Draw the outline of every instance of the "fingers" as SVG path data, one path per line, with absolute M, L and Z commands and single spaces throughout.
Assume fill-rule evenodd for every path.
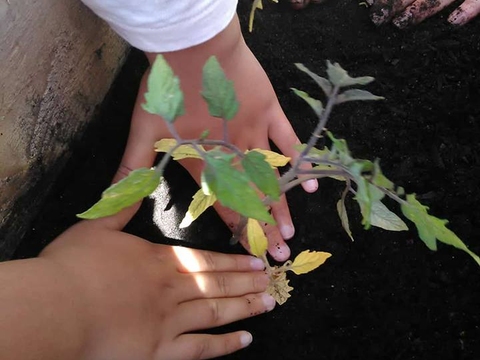
M 186 334 L 179 336 L 173 344 L 175 354 L 167 358 L 175 360 L 186 360 L 209 359 L 227 355 L 246 347 L 252 342 L 252 336 L 249 332 L 242 331 L 219 335 L 195 334 Z M 182 349 L 179 353 L 178 349 Z M 159 357 L 157 360 L 161 360 Z
M 480 0 L 466 0 L 449 16 L 448 21 L 454 25 L 461 26 L 467 23 L 479 14 L 480 14 Z
M 197 250 L 184 247 L 174 246 L 172 250 L 178 262 L 177 270 L 181 272 L 234 272 L 257 271 L 262 271 L 265 267 L 263 261 L 252 256 L 240 255 L 233 255 L 201 250 Z M 163 246 L 158 245 L 160 251 L 163 251 Z
M 272 118 L 278 120 L 271 121 L 272 126 L 269 127 L 269 137 L 276 145 L 283 154 L 291 158 L 291 162 L 293 165 L 299 156 L 299 152 L 295 149 L 295 145 L 301 144 L 290 123 L 284 114 L 279 105 L 272 113 Z M 310 193 L 315 192 L 318 188 L 318 183 L 316 179 L 310 179 L 301 184 L 304 190 Z M 304 170 L 311 169 L 311 164 L 305 163 L 300 167 Z
M 147 71 L 142 78 L 134 110 L 132 116 L 132 121 L 126 147 L 119 167 L 113 181 L 114 183 L 127 176 L 129 172 L 138 168 L 152 166 L 156 156 L 154 149 L 155 142 L 160 139 L 160 131 L 162 130 L 163 120 L 158 116 L 150 114 L 143 110 L 141 106 L 144 102 L 144 94 L 146 91 L 146 82 L 150 71 Z
M 270 255 L 277 261 L 282 262 L 288 260 L 291 254 L 290 249 L 283 238 L 277 226 L 265 223 L 262 223 L 263 230 L 268 240 L 268 246 L 267 250 Z M 244 231 L 240 240 L 240 241 L 244 248 L 250 251 L 248 240 L 246 235 L 246 231 Z
M 275 300 L 269 295 L 264 293 L 244 295 L 240 297 L 228 298 L 204 299 L 185 302 L 178 306 L 174 318 L 176 323 L 172 325 L 178 333 L 188 332 L 216 327 L 220 326 L 270 311 L 275 307 Z
M 408 6 L 414 2 L 414 0 L 376 0 L 373 4 L 370 10 L 370 17 L 373 23 L 378 26 L 388 22 L 392 20 L 392 18 L 403 10 Z
M 259 293 L 265 291 L 270 281 L 269 277 L 265 272 L 256 271 L 258 272 L 230 273 L 223 272 L 221 273 L 197 273 L 185 275 L 179 278 L 177 283 L 178 289 L 184 290 L 184 296 L 182 301 L 187 301 L 205 298 L 227 298 L 241 296 L 246 294 Z
M 393 19 L 393 24 L 399 28 L 403 29 L 421 22 L 427 18 L 435 14 L 453 2 L 453 0 L 417 0 L 409 6 L 398 16 Z

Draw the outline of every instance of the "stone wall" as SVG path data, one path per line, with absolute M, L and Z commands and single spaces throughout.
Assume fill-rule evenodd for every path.
M 0 205 L 0 260 L 9 259 L 38 210 L 38 205 L 69 155 L 69 145 L 79 137 L 94 114 L 96 106 L 101 103 L 126 55 L 128 48 L 109 28 L 78 0 L 32 0 L 26 1 L 0 0 Z

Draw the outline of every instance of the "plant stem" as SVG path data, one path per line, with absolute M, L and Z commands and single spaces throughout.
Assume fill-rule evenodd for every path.
M 292 168 L 290 169 L 281 177 L 280 182 L 281 187 L 288 183 L 296 177 L 298 173 L 299 168 L 302 163 L 306 161 L 306 156 L 315 145 L 324 130 L 327 123 L 332 110 L 335 104 L 339 90 L 339 86 L 335 86 L 332 90 L 327 103 L 326 107 L 319 118 L 317 125 L 308 141 L 306 146 L 300 154 Z
M 229 143 L 228 123 L 227 121 L 228 120 L 223 119 L 223 140 L 225 143 Z

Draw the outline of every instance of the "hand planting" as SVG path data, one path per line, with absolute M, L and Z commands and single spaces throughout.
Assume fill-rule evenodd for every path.
M 465 251 L 480 265 L 480 258 L 468 249 L 461 239 L 445 226 L 447 222 L 428 214 L 428 208 L 420 203 L 413 194 L 407 194 L 403 188 L 395 186 L 382 172 L 378 160 L 373 161 L 353 158 L 345 140 L 337 138 L 325 128 L 335 105 L 353 101 L 380 100 L 384 98 L 355 87 L 370 84 L 374 79 L 368 76 L 352 77 L 337 63 L 327 62 L 327 78 L 319 76 L 301 64 L 296 64 L 297 68 L 308 76 L 320 87 L 326 98 L 325 104 L 302 90 L 292 88 L 293 92 L 310 106 L 319 119 L 308 142 L 297 147 L 299 155 L 289 170 L 281 176 L 276 175 L 275 168 L 286 165 L 290 159 L 274 152 L 262 149 L 241 150 L 229 142 L 228 122 L 233 120 L 239 108 L 233 83 L 228 80 L 215 57 L 209 59 L 203 69 L 203 86 L 202 95 L 212 116 L 221 119 L 223 126 L 223 139 L 210 139 L 208 129 L 194 139 L 182 139 L 175 129 L 175 120 L 184 113 L 184 99 L 178 79 L 164 58 L 159 56 L 153 65 L 148 81 L 148 89 L 143 107 L 148 113 L 159 115 L 170 129 L 173 139 L 160 139 L 154 146 L 156 151 L 166 153 L 157 166 L 151 169 L 143 168 L 132 171 L 127 177 L 105 190 L 100 201 L 78 216 L 85 219 L 92 219 L 111 215 L 134 204 L 154 191 L 161 181 L 164 170 L 170 159 L 177 160 L 192 158 L 204 163 L 200 188 L 194 196 L 187 213 L 179 226 L 186 227 L 217 201 L 241 215 L 242 219 L 232 237 L 233 242 L 240 240 L 251 253 L 264 261 L 266 270 L 270 277 L 269 293 L 281 304 L 287 300 L 292 289 L 288 284 L 286 273 L 289 269 L 298 275 L 311 271 L 324 263 L 331 253 L 303 251 L 293 260 L 278 266 L 271 266 L 267 258 L 268 241 L 262 228 L 265 223 L 275 224 L 275 220 L 269 212 L 269 206 L 278 200 L 282 194 L 305 181 L 312 179 L 331 178 L 343 183 L 345 187 L 336 207 L 342 227 L 353 241 L 346 204 L 346 197 L 350 194 L 359 206 L 364 229 L 374 226 L 393 231 L 403 231 L 409 229 L 404 221 L 382 202 L 387 197 L 400 204 L 401 213 L 416 226 L 420 239 L 432 250 L 437 250 L 437 240 Z M 325 140 L 329 146 L 315 147 L 319 139 Z M 313 168 L 305 169 L 305 164 L 313 164 Z

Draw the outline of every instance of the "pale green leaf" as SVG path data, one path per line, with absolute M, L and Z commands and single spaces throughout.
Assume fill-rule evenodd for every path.
M 257 220 L 249 218 L 247 224 L 247 237 L 250 250 L 251 254 L 252 254 L 258 257 L 262 257 L 266 253 L 268 246 L 268 241 L 266 236 L 261 226 Z
M 368 91 L 357 89 L 349 89 L 337 96 L 336 104 L 340 104 L 345 102 L 354 101 L 359 101 L 382 100 L 385 98 L 383 97 L 374 95 Z
M 332 64 L 330 61 L 327 61 L 327 72 L 329 79 L 331 83 L 340 87 L 343 87 L 355 85 L 365 85 L 375 80 L 373 77 L 367 76 L 354 78 L 349 76 L 347 72 L 337 63 Z
M 432 250 L 437 250 L 437 245 L 436 240 L 455 247 L 466 252 L 480 265 L 480 257 L 471 251 L 456 234 L 446 227 L 448 221 L 440 219 L 428 214 L 428 207 L 424 206 L 416 199 L 414 194 L 407 194 L 406 199 L 408 204 L 401 204 L 401 208 L 404 215 L 416 225 L 419 236 L 424 243 Z
M 129 175 L 117 183 L 112 185 L 102 193 L 101 199 L 89 209 L 81 214 L 77 214 L 78 218 L 89 219 L 94 219 L 109 216 L 117 213 L 123 209 L 128 207 L 136 203 L 153 192 L 160 183 L 161 175 L 153 169 L 141 168 L 128 173 Z
M 182 228 L 186 228 L 195 220 L 207 209 L 215 203 L 216 199 L 215 195 L 211 194 L 212 195 L 206 195 L 201 188 L 194 195 L 192 201 L 189 206 L 188 210 L 185 216 L 178 227 Z
M 275 222 L 258 196 L 256 192 L 250 185 L 250 180 L 246 174 L 233 167 L 231 161 L 235 155 L 226 154 L 219 151 L 211 150 L 206 155 L 206 164 L 202 176 L 202 188 L 206 194 L 214 193 L 221 204 L 249 218 L 257 219 L 265 222 L 274 224 Z
M 237 113 L 239 106 L 232 81 L 228 80 L 216 57 L 211 56 L 207 61 L 203 68 L 203 78 L 202 83 L 203 87 L 202 92 L 202 96 L 207 102 L 210 115 L 227 120 L 231 120 Z
M 316 74 L 311 71 L 301 63 L 296 63 L 295 65 L 298 69 L 302 71 L 311 77 L 323 91 L 327 97 L 331 94 L 332 88 L 330 81 Z
M 409 229 L 402 219 L 398 217 L 395 213 L 391 212 L 381 201 L 376 201 L 372 203 L 370 217 L 370 225 L 378 227 L 386 230 L 393 231 L 405 231 Z
M 315 269 L 324 263 L 332 254 L 325 252 L 319 252 L 306 250 L 297 255 L 297 256 L 289 267 L 288 269 L 292 271 L 297 275 L 305 274 Z
M 249 178 L 257 187 L 262 193 L 268 196 L 274 201 L 278 201 L 280 196 L 280 188 L 278 180 L 274 171 L 268 162 L 267 164 L 265 155 L 255 151 L 247 152 L 241 162 L 244 169 Z
M 158 55 L 152 66 L 147 82 L 148 90 L 145 96 L 146 103 L 142 104 L 142 108 L 149 113 L 158 115 L 162 117 L 168 122 L 173 123 L 178 116 L 183 115 L 185 111 L 184 104 L 184 98 L 183 93 L 180 88 L 180 83 L 178 77 L 175 76 L 172 69 L 162 55 Z
M 309 96 L 309 94 L 303 91 L 299 90 L 295 88 L 291 88 L 291 89 L 295 94 L 296 95 L 305 101 L 314 111 L 317 116 L 321 116 L 321 115 L 323 111 L 323 106 L 322 102 Z

